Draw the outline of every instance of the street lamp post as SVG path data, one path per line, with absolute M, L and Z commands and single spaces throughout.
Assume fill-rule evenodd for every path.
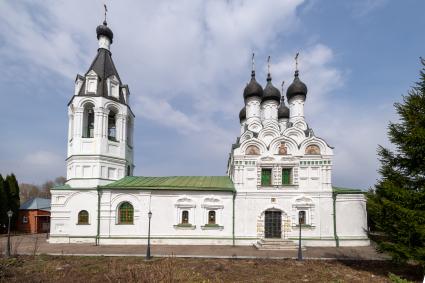
M 13 213 L 10 209 L 7 213 L 8 219 L 8 236 L 7 245 L 6 256 L 9 257 L 10 257 L 11 253 L 10 252 L 11 248 L 10 241 L 10 233 L 11 219 L 13 215 Z
M 150 242 L 150 231 L 151 223 L 152 213 L 150 210 L 148 213 L 149 224 L 148 225 L 148 242 L 146 255 L 146 259 L 149 260 L 151 259 Z
M 301 239 L 301 225 L 302 227 L 301 220 L 301 216 L 299 213 L 298 217 L 299 216 L 298 218 L 299 222 L 299 237 L 298 254 L 298 260 L 301 261 L 303 260 L 302 256 Z

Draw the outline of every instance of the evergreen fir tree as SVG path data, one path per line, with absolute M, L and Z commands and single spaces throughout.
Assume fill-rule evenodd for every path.
M 380 173 L 382 177 L 368 195 L 368 212 L 373 230 L 370 237 L 377 242 L 380 249 L 389 252 L 395 260 L 414 260 L 425 266 L 425 60 L 421 59 L 422 67 L 419 80 L 403 98 L 403 102 L 394 104 L 399 119 L 398 123 L 390 123 L 388 129 L 389 139 L 394 146 L 394 151 L 379 145 L 378 152 L 381 164 Z
M 8 224 L 7 212 L 9 208 L 8 205 L 8 201 L 7 194 L 5 190 L 5 182 L 1 174 L 0 175 L 0 233 L 4 232 L 7 230 L 5 228 Z
M 6 191 L 8 194 L 8 204 L 9 208 L 13 213 L 13 215 L 11 221 L 11 226 L 13 230 L 16 226 L 16 222 L 17 222 L 20 204 L 19 187 L 18 183 L 14 174 L 12 173 L 13 174 L 7 176 L 5 181 L 7 190 Z

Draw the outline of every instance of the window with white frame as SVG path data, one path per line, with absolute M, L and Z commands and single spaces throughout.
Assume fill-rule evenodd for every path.
M 202 228 L 204 229 L 211 228 L 218 228 L 222 229 L 223 227 L 221 221 L 221 219 L 222 211 L 224 207 L 221 200 L 219 198 L 212 196 L 210 196 L 205 198 L 202 205 L 203 211 L 203 224 Z
M 177 228 L 180 227 L 186 227 L 193 228 L 195 227 L 194 222 L 195 224 L 195 208 L 196 206 L 194 201 L 190 198 L 186 196 L 182 196 L 184 197 L 181 197 L 177 200 L 175 205 L 176 209 L 176 224 L 173 226 Z
M 313 201 L 312 199 L 308 197 L 302 196 L 303 197 L 296 198 L 292 206 L 293 210 L 293 221 L 294 225 L 298 225 L 300 224 L 306 226 L 310 226 L 315 227 L 314 218 L 315 206 Z
M 27 216 L 23 216 L 22 221 L 22 223 L 26 224 L 27 222 L 28 224 L 28 217 Z
M 119 83 L 115 76 L 111 76 L 113 77 L 108 78 L 108 86 L 109 96 L 113 97 L 118 99 L 119 97 Z
M 97 91 L 97 76 L 95 72 L 93 71 L 91 71 L 87 74 L 86 79 L 86 94 L 95 94 Z

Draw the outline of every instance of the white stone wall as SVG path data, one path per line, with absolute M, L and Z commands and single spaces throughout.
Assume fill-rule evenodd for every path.
M 364 194 L 338 194 L 336 202 L 336 220 L 337 226 L 336 228 L 338 237 L 340 241 L 340 246 L 344 246 L 361 245 L 353 243 L 354 239 L 359 239 L 358 243 L 359 242 L 363 242 L 363 245 L 368 244 L 370 241 L 360 241 L 367 236 L 367 224 L 366 201 Z
M 150 208 L 152 212 L 151 227 L 152 244 L 170 244 L 178 242 L 188 244 L 214 244 L 218 243 L 227 244 L 232 244 L 232 232 L 233 194 L 226 192 L 187 192 L 165 191 L 152 192 L 139 190 L 119 191 L 100 190 L 100 244 L 114 244 L 121 243 L 136 244 L 145 243 L 148 233 L 148 213 Z M 98 192 L 94 190 L 52 190 L 52 211 L 50 243 L 68 242 L 94 242 L 97 234 L 97 203 Z M 117 212 L 119 205 L 124 202 L 130 202 L 134 208 L 134 224 L 119 224 Z M 77 217 L 80 210 L 85 210 L 89 211 L 90 225 L 78 225 Z M 177 227 L 181 221 L 181 214 L 182 210 L 188 210 L 191 227 Z M 216 211 L 216 221 L 217 227 L 205 227 L 208 222 L 207 217 L 209 209 Z

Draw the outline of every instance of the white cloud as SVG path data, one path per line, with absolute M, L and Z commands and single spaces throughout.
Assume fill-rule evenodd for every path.
M 301 23 L 296 10 L 305 1 L 299 0 L 237 1 L 133 1 L 109 1 L 108 23 L 115 35 L 112 51 L 117 68 L 124 82 L 130 85 L 133 103 L 132 108 L 137 115 L 136 127 L 143 128 L 146 123 L 153 124 L 159 131 L 173 129 L 176 136 L 168 139 L 184 139 L 189 149 L 182 151 L 180 158 L 169 160 L 167 165 L 174 168 L 181 167 L 181 160 L 189 160 L 223 166 L 222 170 L 211 170 L 223 172 L 230 145 L 239 132 L 237 115 L 243 103 L 242 96 L 243 87 L 249 78 L 251 51 L 257 51 L 257 78 L 264 86 L 266 52 L 272 53 L 272 73 L 274 86 L 279 86 L 282 80 L 286 80 L 286 87 L 292 82 L 294 66 L 293 53 L 285 48 L 285 42 Z M 2 41 L 0 48 L 0 63 L 7 58 L 35 67 L 27 68 L 35 78 L 39 69 L 48 70 L 61 75 L 69 82 L 69 95 L 72 95 L 72 80 L 76 73 L 84 73 L 94 57 L 97 46 L 95 28 L 102 20 L 102 1 L 80 1 L 8 2 L 3 0 L 0 4 L 0 34 Z M 367 123 L 373 117 L 364 117 L 359 124 L 356 115 L 349 107 L 334 104 L 331 94 L 344 85 L 345 71 L 333 66 L 335 55 L 333 49 L 324 43 L 313 42 L 306 46 L 300 46 L 300 77 L 308 86 L 309 92 L 306 104 L 306 117 L 318 134 L 336 146 L 336 178 L 355 185 L 353 158 L 361 156 L 365 163 L 375 162 L 375 141 L 382 137 L 381 123 Z M 37 151 L 24 157 L 23 168 L 40 168 L 39 173 L 48 176 L 48 170 L 61 170 L 64 166 L 63 158 L 47 150 Z M 135 151 L 140 157 L 139 172 L 150 171 L 148 167 L 163 168 L 157 164 L 149 164 L 144 156 L 152 153 Z M 360 164 L 369 172 L 375 170 L 376 164 Z M 143 140 L 148 133 L 142 131 L 135 139 Z M 349 132 L 363 133 L 360 137 L 354 136 L 346 137 Z M 18 74 L 21 70 L 16 66 L 12 69 Z
M 49 167 L 53 168 L 60 164 L 64 163 L 63 162 L 62 156 L 56 154 L 52 152 L 45 150 L 38 150 L 38 151 L 27 154 L 23 159 L 23 163 L 32 166 L 36 166 Z
M 166 100 L 160 99 L 151 100 L 150 98 L 146 97 L 139 97 L 138 101 L 135 105 L 135 113 L 149 120 L 152 120 L 161 125 L 174 128 L 178 131 L 184 133 L 189 133 L 202 131 L 201 130 L 200 126 L 195 123 L 192 118 L 188 116 L 184 113 L 180 111 L 173 109 L 169 103 Z
M 333 50 L 321 43 L 317 43 L 304 49 L 300 50 L 299 61 L 300 79 L 307 84 L 308 92 L 306 107 L 306 116 L 315 117 L 326 107 L 331 106 L 327 102 L 327 98 L 331 92 L 339 88 L 343 85 L 343 72 L 332 65 L 334 58 Z M 294 54 L 286 54 L 277 60 L 277 64 L 272 64 L 272 75 L 276 78 L 289 78 L 285 81 L 284 90 L 292 83 L 295 65 Z M 274 83 L 280 86 L 281 80 Z

